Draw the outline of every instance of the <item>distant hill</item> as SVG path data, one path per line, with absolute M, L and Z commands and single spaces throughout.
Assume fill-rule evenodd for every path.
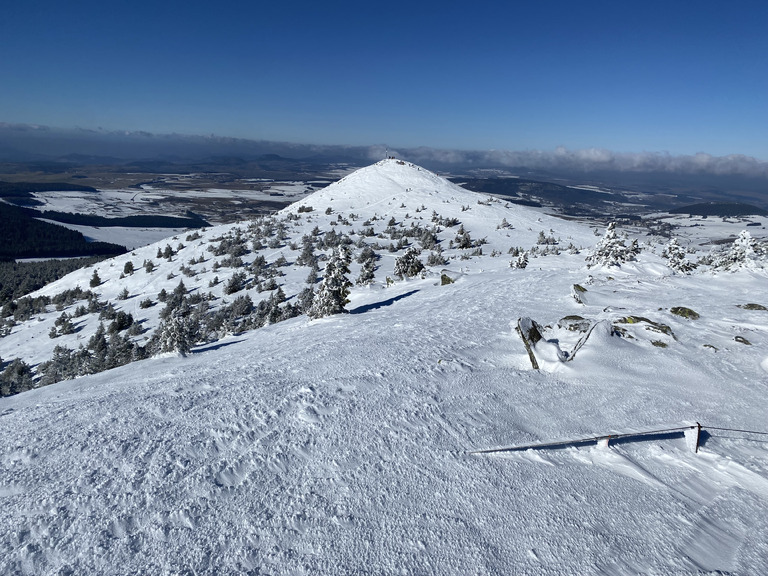
M 675 208 L 668 211 L 673 214 L 684 214 L 706 216 L 715 216 L 726 217 L 758 215 L 764 216 L 768 215 L 768 211 L 749 204 L 734 202 L 706 202 Z

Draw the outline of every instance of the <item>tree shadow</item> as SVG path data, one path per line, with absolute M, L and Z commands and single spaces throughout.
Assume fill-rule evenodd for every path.
M 218 343 L 207 346 L 195 348 L 195 349 L 191 351 L 192 354 L 196 354 L 220 349 L 230 345 L 238 343 L 243 341 L 243 339 L 239 339 L 237 340 L 233 340 L 228 342 Z
M 409 296 L 418 292 L 420 290 L 413 290 L 402 294 L 376 303 L 360 306 L 352 310 L 350 310 L 350 314 L 361 314 L 373 310 L 388 306 L 399 300 L 403 299 Z

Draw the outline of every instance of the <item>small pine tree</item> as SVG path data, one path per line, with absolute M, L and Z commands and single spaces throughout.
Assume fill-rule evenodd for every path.
M 315 294 L 314 290 L 311 286 L 307 286 L 298 294 L 297 298 L 299 309 L 304 313 L 308 313 L 312 306 L 314 300 Z
M 619 236 L 616 230 L 616 222 L 610 222 L 603 237 L 595 246 L 594 250 L 586 259 L 587 263 L 589 267 L 599 264 L 603 264 L 609 266 L 619 266 L 623 263 L 634 259 L 640 251 L 638 243 L 634 239 L 627 247 L 626 243 L 628 239 L 626 235 Z
M 413 247 L 409 247 L 406 251 L 404 255 L 395 261 L 394 274 L 401 278 L 408 277 L 412 277 L 417 275 L 423 271 L 424 266 L 418 257 L 419 251 Z
M 73 334 L 75 331 L 74 325 L 71 321 L 71 317 L 66 312 L 62 312 L 61 316 L 55 321 L 55 324 L 58 328 L 59 335 L 68 334 Z
M 102 282 L 101 278 L 99 277 L 98 273 L 95 269 L 90 280 L 90 287 L 93 288 L 98 287 Z
M 314 298 L 312 306 L 308 312 L 309 317 L 314 319 L 344 312 L 348 299 L 349 292 L 352 285 L 347 276 L 349 272 L 349 263 L 351 258 L 348 250 L 344 245 L 340 245 L 334 251 L 325 269 L 323 279 L 317 293 Z
M 469 232 L 465 230 L 463 225 L 461 225 L 453 242 L 455 247 L 461 249 L 465 249 L 470 248 L 474 245 Z
M 314 253 L 314 245 L 309 237 L 305 237 L 303 245 L 302 251 L 296 260 L 296 265 L 307 266 L 311 266 L 317 262 L 317 258 Z
M 168 317 L 162 321 L 153 338 L 153 347 L 158 353 L 176 352 L 185 357 L 197 341 L 200 333 L 200 321 L 189 306 L 185 303 L 172 310 Z
M 225 283 L 224 290 L 224 294 L 233 294 L 243 289 L 245 285 L 246 277 L 245 272 L 235 272 L 231 278 Z
M 20 359 L 14 359 L 5 369 L 0 375 L 0 396 L 7 396 L 17 394 L 32 389 L 34 385 L 30 366 Z
M 679 245 L 676 238 L 672 238 L 664 248 L 661 254 L 663 258 L 667 259 L 667 264 L 672 270 L 686 274 L 690 274 L 697 266 L 697 264 L 690 261 L 686 258 L 686 252 L 684 248 Z
M 743 267 L 762 266 L 762 264 L 768 257 L 768 244 L 764 243 L 760 244 L 752 237 L 748 231 L 742 230 L 729 249 L 714 256 L 712 260 L 712 268 L 716 269 L 735 270 Z
M 528 264 L 528 253 L 525 251 L 521 251 L 518 255 L 516 259 L 510 262 L 510 267 L 518 269 L 525 269 Z
M 374 279 L 375 274 L 375 259 L 372 258 L 364 261 L 359 275 L 356 281 L 356 285 L 367 285 L 372 283 Z

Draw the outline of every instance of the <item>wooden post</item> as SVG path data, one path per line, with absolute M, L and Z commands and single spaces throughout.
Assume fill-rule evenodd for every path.
M 700 437 L 702 425 L 698 422 L 696 422 L 696 436 L 695 449 L 695 453 L 698 453 L 698 451 L 700 444 Z
M 539 366 L 533 351 L 532 346 L 542 338 L 540 333 L 533 320 L 529 318 L 519 318 L 517 324 L 516 330 L 520 336 L 523 342 L 530 359 L 533 369 L 538 370 Z

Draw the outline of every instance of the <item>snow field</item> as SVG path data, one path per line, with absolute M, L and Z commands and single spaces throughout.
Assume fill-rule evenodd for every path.
M 476 239 L 488 236 L 481 258 L 451 260 L 445 268 L 457 282 L 441 287 L 438 267 L 425 277 L 383 286 L 396 256 L 382 250 L 374 286 L 353 289 L 347 314 L 310 321 L 304 316 L 200 346 L 189 357 L 159 357 L 0 400 L 0 522 L 0 573 L 215 574 L 420 573 L 465 574 L 615 574 L 768 573 L 768 445 L 760 435 L 711 430 L 697 455 L 682 437 L 490 456 L 468 455 L 471 450 L 689 424 L 765 430 L 767 311 L 739 309 L 738 304 L 765 302 L 765 273 L 756 269 L 723 274 L 672 275 L 658 256 L 644 252 L 638 261 L 618 268 L 585 268 L 584 254 L 534 257 L 525 270 L 510 269 L 508 246 L 531 247 L 541 229 L 586 247 L 598 240 L 588 227 L 518 207 L 478 204 L 478 195 L 454 188 L 421 170 L 389 161 L 354 174 L 301 202 L 315 207 L 290 233 L 297 238 L 340 214 L 361 213 L 353 228 L 378 212 L 377 231 L 391 218 L 457 216 Z M 97 290 L 112 301 L 124 286 L 135 296 L 118 304 L 152 325 L 161 305 L 139 310 L 138 300 L 184 281 L 189 288 L 207 291 L 213 258 L 197 279 L 166 276 L 233 226 L 209 230 L 186 247 L 171 263 L 154 257 L 158 244 L 95 267 L 105 283 Z M 61 312 L 50 312 L 0 340 L 3 359 L 14 346 L 29 358 L 46 359 L 44 345 L 50 324 Z M 568 350 L 576 335 L 555 327 L 568 314 L 599 323 L 572 363 L 551 356 L 555 345 Z M 543 370 L 534 371 L 514 327 L 519 317 L 531 317 L 545 328 L 545 339 L 534 348 Z M 92 268 L 43 289 L 51 295 L 78 284 L 87 288 Z M 281 280 L 289 297 L 301 286 L 309 269 L 295 266 Z M 618 320 L 631 315 L 669 326 L 675 337 Z M 700 313 L 697 321 L 680 317 L 669 310 L 684 305 Z M 292 262 L 297 254 L 285 247 L 263 252 L 270 262 L 282 253 Z M 138 270 L 121 281 L 117 277 L 129 257 Z M 151 276 L 138 268 L 146 256 L 159 266 Z M 573 283 L 587 288 L 581 305 L 571 295 Z M 456 234 L 456 226 L 440 234 L 444 243 Z M 504 216 L 514 229 L 495 229 Z M 619 325 L 633 338 L 613 334 Z

